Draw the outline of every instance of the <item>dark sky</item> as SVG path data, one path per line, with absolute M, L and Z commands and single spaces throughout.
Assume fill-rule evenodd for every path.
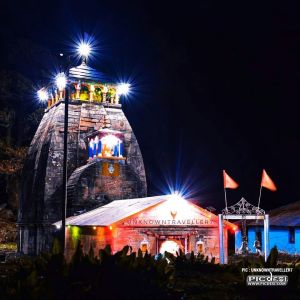
M 264 189 L 262 196 L 262 207 L 268 209 L 291 202 L 300 200 L 299 180 L 300 174 L 299 98 L 300 94 L 300 24 L 299 7 L 288 7 L 283 4 L 268 6 L 250 4 L 206 1 L 159 1 L 11 1 L 1 4 L 1 45 L 2 67 L 12 68 L 25 74 L 34 82 L 41 79 L 39 66 L 55 68 L 44 56 L 43 50 L 34 52 L 31 57 L 23 57 L 22 47 L 33 44 L 52 53 L 71 51 L 71 41 L 84 32 L 93 35 L 98 43 L 98 54 L 89 62 L 92 66 L 107 73 L 116 81 L 120 78 L 130 79 L 135 93 L 124 103 L 124 110 L 138 138 L 145 162 L 150 195 L 167 192 L 168 183 L 181 187 L 188 186 L 187 191 L 198 198 L 200 205 L 220 208 L 224 206 L 221 171 L 225 169 L 240 185 L 240 189 L 228 191 L 229 203 L 233 204 L 243 196 L 250 202 L 257 204 L 262 169 L 265 168 L 279 188 L 276 194 Z M 14 51 L 18 53 L 13 60 L 9 59 Z

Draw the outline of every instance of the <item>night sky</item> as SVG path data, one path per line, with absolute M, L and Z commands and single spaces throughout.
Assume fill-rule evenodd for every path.
M 240 185 L 239 189 L 228 191 L 229 204 L 233 204 L 243 196 L 251 203 L 257 205 L 262 168 L 265 168 L 278 187 L 278 192 L 263 190 L 261 206 L 267 210 L 274 207 L 300 200 L 300 144 L 299 127 L 300 71 L 300 28 L 299 7 L 275 6 L 231 4 L 226 1 L 218 3 L 211 1 L 185 1 L 178 3 L 170 1 L 50 1 L 11 1 L 1 4 L 1 15 L 1 68 L 13 69 L 25 75 L 37 84 L 55 70 L 55 60 L 47 59 L 61 52 L 67 53 L 72 51 L 72 41 L 85 32 L 95 37 L 98 44 L 97 54 L 90 60 L 89 64 L 105 73 L 112 81 L 129 80 L 134 91 L 124 103 L 124 111 L 132 126 L 141 147 L 146 169 L 149 195 L 168 193 L 168 183 L 175 189 L 187 188 L 189 196 L 197 198 L 199 204 L 205 207 L 213 206 L 219 209 L 224 207 L 224 196 L 222 182 L 222 169 L 226 170 Z M 29 45 L 34 45 L 32 53 L 22 51 Z

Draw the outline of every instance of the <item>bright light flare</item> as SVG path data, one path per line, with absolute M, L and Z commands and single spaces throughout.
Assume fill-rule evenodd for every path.
M 37 93 L 38 99 L 42 102 L 44 102 L 48 100 L 49 98 L 48 92 L 43 88 L 44 89 L 40 89 Z
M 108 135 L 107 135 L 102 138 L 101 137 L 101 142 L 111 148 L 118 144 L 119 141 L 120 143 L 120 140 L 115 136 L 110 134 Z
M 78 46 L 77 47 L 77 51 L 80 56 L 87 58 L 90 54 L 92 50 L 91 47 L 90 43 L 84 42 L 80 42 Z
M 171 240 L 167 240 L 163 242 L 160 248 L 160 253 L 163 254 L 166 252 L 168 252 L 174 255 L 175 256 L 177 256 L 180 251 L 180 247 L 178 243 L 176 243 L 176 241 Z
M 171 194 L 171 199 L 172 199 L 176 201 L 180 201 L 184 200 L 183 196 L 182 195 L 179 191 L 175 191 L 175 192 Z
M 117 87 L 117 94 L 120 95 L 125 95 L 125 96 L 129 93 L 130 89 L 130 84 L 126 83 L 121 83 L 123 84 L 119 84 Z
M 64 73 L 60 73 L 55 77 L 55 81 L 57 88 L 60 90 L 58 91 L 63 91 L 65 88 L 67 83 L 67 79 Z

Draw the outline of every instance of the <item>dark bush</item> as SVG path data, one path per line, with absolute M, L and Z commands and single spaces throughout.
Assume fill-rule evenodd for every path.
M 249 262 L 246 258 L 238 264 L 226 265 L 215 264 L 213 258 L 210 263 L 208 258 L 201 255 L 197 256 L 193 253 L 186 255 L 181 252 L 176 256 L 167 253 L 155 257 L 147 253 L 133 252 L 131 247 L 127 246 L 113 255 L 110 246 L 99 251 L 99 255 L 95 256 L 92 248 L 87 255 L 82 252 L 82 246 L 79 242 L 77 248 L 71 261 L 68 265 L 56 245 L 52 254 L 44 253 L 35 258 L 23 257 L 11 264 L 0 265 L 0 299 L 41 299 L 45 300 L 56 299 L 103 299 L 107 300 L 116 299 L 214 299 L 218 297 L 224 299 L 255 299 L 259 297 L 260 293 L 267 292 L 269 296 L 278 297 L 284 295 L 286 300 L 288 295 L 295 296 L 299 293 L 299 267 L 293 266 L 295 270 L 289 277 L 290 283 L 287 289 L 270 288 L 266 291 L 260 288 L 248 290 L 245 284 L 245 274 L 241 272 L 241 267 L 258 267 L 277 266 L 278 249 L 272 249 L 267 263 L 258 260 Z

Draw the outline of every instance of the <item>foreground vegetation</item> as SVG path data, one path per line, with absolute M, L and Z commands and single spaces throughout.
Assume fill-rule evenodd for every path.
M 121 251 L 113 255 L 109 246 L 99 252 L 96 257 L 91 248 L 89 255 L 84 255 L 80 243 L 70 263 L 66 263 L 65 259 L 59 252 L 54 250 L 52 254 L 43 254 L 36 258 L 23 257 L 16 261 L 0 265 L 0 299 L 7 299 L 218 299 L 258 299 L 264 295 L 269 299 L 278 299 L 284 297 L 284 299 L 298 299 L 300 290 L 300 269 L 296 261 L 288 266 L 294 268 L 293 273 L 289 274 L 289 287 L 268 287 L 264 288 L 252 287 L 247 288 L 245 284 L 246 274 L 241 272 L 241 267 L 261 267 L 265 266 L 272 267 L 278 266 L 277 261 L 278 253 L 276 248 L 273 248 L 266 264 L 259 257 L 255 262 L 245 259 L 236 265 L 228 265 L 222 266 L 209 261 L 202 256 L 196 256 L 192 253 L 189 258 L 181 253 L 177 258 L 168 253 L 163 257 L 155 257 L 147 254 L 143 256 L 141 252 L 134 253 L 128 245 Z

